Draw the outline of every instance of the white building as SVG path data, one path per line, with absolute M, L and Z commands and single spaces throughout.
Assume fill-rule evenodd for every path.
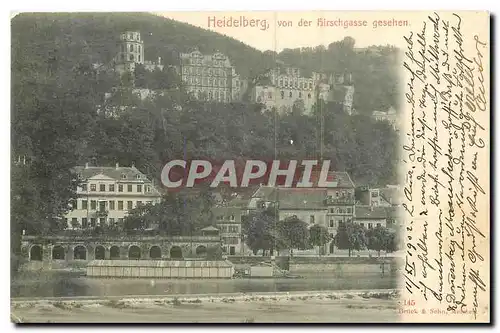
M 154 204 L 159 203 L 161 199 L 161 195 L 152 182 L 146 176 L 133 166 L 131 167 L 120 167 L 118 164 L 114 167 L 94 167 L 87 164 L 84 166 L 77 166 L 74 169 L 82 183 L 77 189 L 78 199 L 72 203 L 73 209 L 65 216 L 68 228 L 75 229 L 93 227 L 97 225 L 121 225 L 128 212 L 138 206 L 145 204 Z

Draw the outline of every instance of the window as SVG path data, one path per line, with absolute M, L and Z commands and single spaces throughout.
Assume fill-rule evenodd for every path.
M 86 200 L 82 200 L 82 209 L 84 210 L 88 209 L 88 201 Z
M 288 97 L 292 98 L 293 96 L 292 92 L 290 90 L 290 94 L 289 92 Z
M 99 225 L 101 226 L 105 225 L 105 218 L 99 218 Z
M 308 94 L 308 98 L 310 99 L 311 98 L 311 94 L 309 92 Z
M 109 224 L 112 225 L 114 224 L 115 220 L 114 218 L 109 218 Z
M 88 222 L 87 218 L 82 218 L 82 226 L 83 228 L 87 228 L 88 226 Z
M 96 190 L 96 184 L 91 184 L 90 186 L 90 190 L 93 192 L 97 191 Z
M 88 191 L 87 184 L 82 184 L 81 187 L 83 192 L 87 192 Z
M 72 218 L 71 222 L 71 226 L 74 228 L 76 228 L 78 225 L 78 219 L 76 218 Z
M 268 98 L 271 99 L 272 99 L 272 93 L 270 90 L 268 93 Z
M 127 178 L 126 174 L 122 174 L 121 177 L 121 179 L 126 179 Z
M 128 210 L 132 210 L 133 208 L 133 202 L 131 201 L 127 201 L 127 208 Z
M 123 192 L 123 186 L 124 185 L 120 184 L 118 186 L 118 192 Z
M 127 192 L 132 192 L 132 185 L 130 184 L 128 185 L 127 186 Z
M 136 174 L 136 179 L 141 179 L 141 175 L 139 173 L 137 176 Z
M 299 92 L 299 98 L 302 98 L 302 92 Z
M 361 227 L 364 227 L 364 223 L 360 223 Z
M 122 224 L 124 219 L 122 218 L 118 218 L 118 222 L 121 224 Z
M 140 44 L 138 47 L 138 52 L 142 51 L 141 50 Z
M 137 192 L 142 193 L 142 185 L 137 185 Z
M 141 206 L 142 205 L 142 201 L 137 201 L 136 205 L 137 203 L 137 207 Z
M 352 213 L 352 208 L 347 208 L 347 213 L 350 214 Z
M 91 227 L 95 227 L 96 223 L 96 218 L 91 218 L 90 221 L 90 225 Z
M 381 226 L 381 223 L 377 223 L 376 226 L 379 227 Z
M 231 221 L 234 221 L 235 220 L 235 216 L 233 215 L 231 215 L 230 218 Z
M 148 206 L 149 205 L 153 204 L 153 202 L 151 201 L 147 201 Z
M 114 201 L 109 201 L 109 209 L 111 210 L 115 210 L 115 201 L 113 200 Z
M 118 201 L 118 210 L 123 210 L 123 201 Z
M 310 215 L 310 224 L 314 224 L 315 222 L 315 216 L 314 215 Z
M 140 63 L 141 59 L 141 56 L 139 54 L 138 56 L 138 60 Z
M 281 91 L 281 99 L 284 99 L 284 91 Z
M 135 60 L 134 59 L 134 55 L 132 54 L 130 54 L 129 59 L 131 61 Z
M 130 45 L 130 51 L 133 52 L 133 45 Z
M 100 184 L 99 189 L 100 187 L 99 191 L 101 192 L 105 192 L 106 191 L 105 188 L 105 184 Z
M 368 223 L 368 228 L 371 229 L 373 228 L 373 223 Z
M 329 227 L 333 227 L 331 228 L 335 227 L 335 223 L 333 219 L 330 219 L 329 223 Z
M 95 210 L 96 208 L 96 200 L 91 200 L 91 210 Z
M 114 184 L 110 184 L 109 187 L 109 192 L 115 192 L 115 185 Z

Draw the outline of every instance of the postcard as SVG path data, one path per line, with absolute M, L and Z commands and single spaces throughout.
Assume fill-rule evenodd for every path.
M 488 12 L 461 11 L 310 11 L 186 12 L 98 12 L 18 13 L 11 18 L 11 321 L 20 325 L 28 323 L 490 323 L 490 17 Z

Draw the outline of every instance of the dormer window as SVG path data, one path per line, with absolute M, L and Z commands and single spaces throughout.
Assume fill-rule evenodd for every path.
M 121 179 L 126 179 L 127 178 L 126 174 L 122 174 L 121 177 Z
M 136 174 L 136 179 L 141 179 L 141 175 L 139 173 L 137 176 Z

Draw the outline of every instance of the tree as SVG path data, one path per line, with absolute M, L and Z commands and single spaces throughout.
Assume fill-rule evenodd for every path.
M 321 254 L 320 247 L 325 245 L 330 242 L 332 238 L 327 229 L 327 228 L 318 224 L 314 224 L 309 230 L 309 238 L 312 246 L 318 246 L 318 252 L 320 256 Z
M 365 228 L 359 224 L 348 221 L 349 222 L 340 223 L 337 230 L 337 233 L 334 238 L 335 244 L 339 249 L 349 249 L 349 258 L 351 255 L 351 251 L 356 250 L 358 251 L 366 248 L 366 243 Z
M 245 242 L 252 250 L 256 254 L 259 250 L 263 250 L 263 256 L 268 250 L 271 252 L 281 247 L 282 241 L 277 231 L 275 213 L 273 209 L 268 209 L 266 210 L 252 213 L 243 221 L 242 230 L 245 235 Z
M 367 230 L 366 235 L 367 244 L 367 249 L 377 251 L 379 258 L 380 256 L 380 251 L 388 249 L 391 235 L 387 228 L 381 226 L 377 226 L 377 227 Z
M 291 254 L 293 254 L 293 249 L 304 250 L 310 248 L 309 236 L 309 232 L 307 223 L 301 220 L 297 216 L 293 216 L 279 222 L 279 230 L 278 232 L 285 245 L 291 250 Z

